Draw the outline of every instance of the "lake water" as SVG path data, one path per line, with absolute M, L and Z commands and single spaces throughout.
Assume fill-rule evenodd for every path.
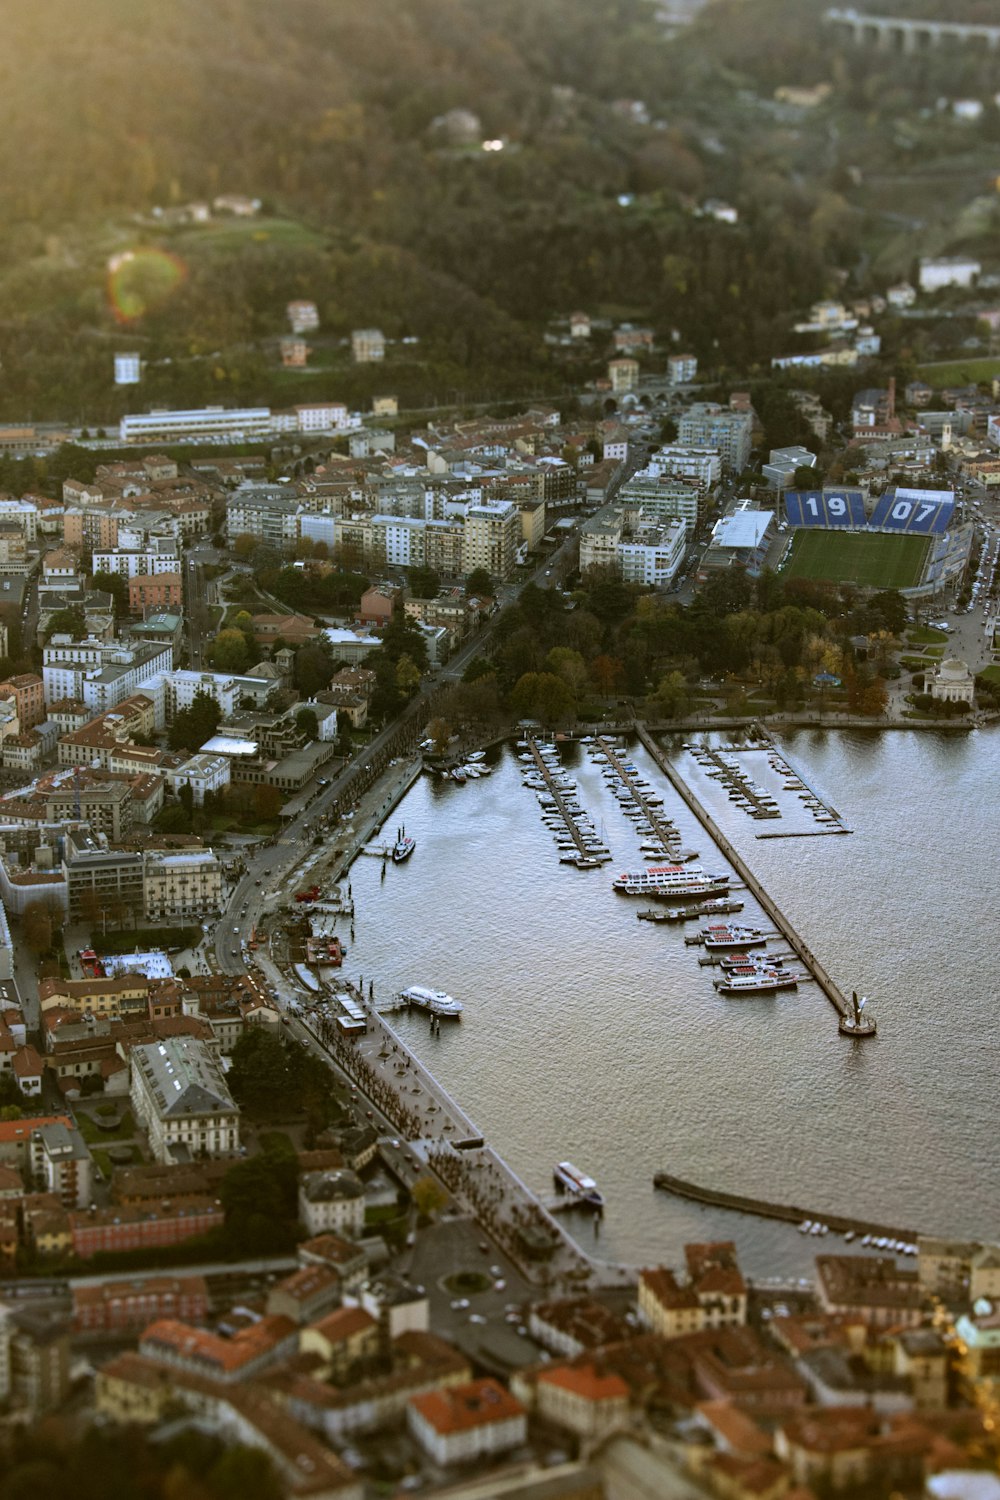
M 779 794 L 786 821 L 758 822 L 737 809 L 677 740 L 665 747 L 732 842 L 842 990 L 868 993 L 880 1025 L 877 1039 L 855 1043 L 838 1035 L 834 1009 L 811 981 L 773 998 L 723 999 L 683 938 L 700 924 L 657 925 L 636 921 L 643 903 L 612 891 L 613 874 L 647 864 L 633 830 L 582 746 L 564 746 L 562 758 L 577 780 L 583 805 L 604 829 L 615 861 L 595 871 L 562 866 L 533 794 L 523 787 L 513 746 L 496 753 L 492 776 L 462 786 L 422 777 L 390 819 L 417 837 L 416 854 L 381 880 L 381 861 L 361 856 L 352 868 L 357 934 L 344 971 L 376 982 L 376 996 L 416 983 L 443 988 L 464 1002 L 464 1018 L 431 1038 L 426 1017 L 401 1013 L 393 1022 L 529 1186 L 548 1195 L 553 1162 L 568 1158 L 597 1178 L 606 1200 L 599 1252 L 635 1264 L 677 1260 L 685 1240 L 734 1236 L 746 1267 L 757 1274 L 806 1272 L 818 1244 L 789 1226 L 700 1207 L 652 1189 L 657 1169 L 731 1191 L 955 1236 L 1000 1237 L 1000 1153 L 997 1149 L 996 935 L 991 879 L 1000 866 L 1000 820 L 994 812 L 994 734 L 796 732 L 780 742 L 781 749 L 853 831 L 850 836 L 758 839 L 760 831 L 808 826 L 794 792 Z M 710 870 L 725 863 L 645 752 L 637 746 L 632 758 L 665 799 L 667 812 Z M 755 750 L 742 757 L 757 780 L 767 777 L 766 756 Z M 569 1216 L 583 1243 L 593 1243 L 590 1220 Z M 748 893 L 743 919 L 761 915 Z

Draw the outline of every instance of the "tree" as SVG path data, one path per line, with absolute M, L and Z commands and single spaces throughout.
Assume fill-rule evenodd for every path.
M 304 707 L 296 713 L 295 721 L 297 729 L 311 740 L 316 740 L 318 736 L 318 722 L 316 713 L 312 708 Z
M 86 616 L 82 605 L 77 604 L 55 611 L 49 618 L 46 637 L 47 643 L 55 634 L 66 634 L 77 640 L 85 638 L 87 633 Z
M 271 821 L 279 816 L 283 800 L 281 792 L 277 787 L 265 783 L 261 783 L 256 786 L 254 793 L 254 800 L 255 810 L 260 821 Z
M 238 559 L 242 561 L 249 561 L 258 545 L 258 539 L 250 533 L 242 533 L 236 537 L 232 544 L 232 550 Z
M 93 588 L 100 591 L 110 593 L 113 599 L 114 615 L 116 619 L 129 614 L 129 595 L 128 582 L 119 574 L 100 570 L 92 575 L 91 582 Z
M 427 725 L 427 736 L 432 740 L 434 752 L 439 755 L 445 754 L 453 731 L 452 726 L 447 719 L 438 716 Z
M 22 917 L 22 929 L 25 941 L 30 950 L 37 955 L 47 951 L 51 948 L 53 939 L 53 927 L 51 913 L 42 902 L 33 902 L 26 907 Z
M 595 658 L 590 666 L 591 676 L 598 693 L 605 697 L 610 697 L 617 689 L 623 677 L 623 665 L 620 659 L 602 653 Z
M 171 749 L 188 749 L 196 752 L 215 732 L 221 719 L 221 710 L 213 697 L 202 690 L 195 695 L 189 708 L 177 712 L 168 737 Z
M 419 687 L 421 675 L 420 670 L 409 655 L 405 653 L 397 660 L 395 671 L 395 684 L 398 691 L 406 697 L 411 697 Z
M 569 721 L 575 718 L 575 699 L 571 689 L 563 679 L 551 673 L 528 672 L 522 675 L 512 691 L 510 701 L 512 710 L 520 717 L 538 720 L 548 726 Z
M 421 1219 L 428 1220 L 445 1207 L 448 1201 L 448 1194 L 440 1183 L 428 1174 L 422 1174 L 413 1183 L 411 1189 L 411 1197 Z
M 245 636 L 239 629 L 229 628 L 221 631 L 212 644 L 209 655 L 213 664 L 218 670 L 238 674 L 243 673 L 249 664 L 250 657 Z
M 477 567 L 470 572 L 466 580 L 466 597 L 492 597 L 494 590 L 493 578 L 485 568 Z
M 410 590 L 414 597 L 420 599 L 434 599 L 440 591 L 440 579 L 438 573 L 431 567 L 411 567 L 409 573 L 409 582 Z
M 304 645 L 296 652 L 293 671 L 295 685 L 306 698 L 313 698 L 317 692 L 329 687 L 334 671 L 334 663 L 328 652 L 323 646 L 316 644 Z
M 673 719 L 682 716 L 689 705 L 690 697 L 686 680 L 681 672 L 674 670 L 661 679 L 650 701 L 650 707 L 657 717 L 665 719 Z

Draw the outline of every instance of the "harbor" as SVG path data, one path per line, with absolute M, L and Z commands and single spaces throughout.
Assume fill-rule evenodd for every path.
M 832 979 L 824 966 L 802 939 L 708 812 L 643 725 L 637 725 L 637 734 L 648 752 L 713 841 L 776 929 L 837 1013 L 839 1022 L 849 1022 L 853 1012 L 852 1005 Z
M 872 1241 L 888 1241 L 891 1246 L 902 1245 L 906 1247 L 916 1244 L 917 1231 L 883 1224 L 844 1215 L 805 1209 L 791 1204 L 781 1204 L 698 1185 L 662 1171 L 654 1175 L 653 1181 L 656 1188 L 699 1203 L 725 1208 L 740 1213 L 792 1223 L 803 1232 L 811 1232 L 814 1225 L 817 1235 L 825 1230 L 863 1241 L 863 1247 L 868 1248 Z
M 859 852 L 875 857 L 894 826 L 888 815 L 864 841 L 822 840 L 824 863 L 797 858 L 804 841 L 754 845 L 763 883 L 800 933 L 807 902 L 810 941 L 842 982 L 861 972 L 884 1001 L 899 994 L 893 955 L 904 950 L 922 988 L 906 998 L 922 1025 L 894 1024 L 891 1050 L 832 1049 L 806 993 L 735 1007 L 720 1001 L 711 985 L 693 989 L 698 949 L 687 965 L 678 949 L 666 964 L 662 926 L 637 920 L 634 906 L 610 896 L 606 871 L 569 882 L 552 858 L 551 834 L 519 789 L 521 766 L 512 746 L 491 751 L 493 777 L 461 788 L 425 777 L 414 784 L 392 817 L 414 832 L 418 848 L 409 864 L 382 884 L 377 860 L 358 860 L 350 871 L 358 923 L 349 966 L 374 977 L 377 997 L 416 982 L 439 984 L 466 1004 L 462 1022 L 432 1035 L 427 1017 L 403 1010 L 392 1015 L 393 1029 L 455 1100 L 462 1101 L 499 1155 L 543 1205 L 551 1199 L 551 1165 L 567 1154 L 594 1173 L 607 1197 L 599 1253 L 632 1264 L 653 1262 L 684 1238 L 731 1237 L 737 1230 L 735 1211 L 649 1192 L 654 1166 L 682 1142 L 690 1177 L 703 1181 L 734 1176 L 747 1193 L 798 1204 L 816 1200 L 809 1185 L 823 1178 L 823 1199 L 872 1222 L 919 1223 L 934 1232 L 941 1210 L 923 1194 L 926 1177 L 912 1151 L 908 1107 L 920 1084 L 900 1092 L 898 1074 L 919 1078 L 928 1021 L 920 996 L 933 994 L 940 950 L 962 968 L 953 935 L 975 942 L 959 919 L 945 938 L 929 929 L 925 945 L 912 939 L 909 902 L 874 924 L 856 924 L 855 915 L 867 902 L 872 877 Z M 640 838 L 585 745 L 561 742 L 558 754 L 622 867 L 641 863 Z M 741 1226 L 750 1270 L 807 1271 L 811 1247 L 789 1221 L 754 1219 Z M 973 1171 L 990 1170 L 985 1117 L 977 1149 L 962 1101 L 937 1097 L 930 1104 L 945 1141 L 961 1142 L 956 1171 L 974 1201 Z M 684 844 L 705 843 L 701 825 L 670 789 L 641 743 L 627 753 L 647 781 L 663 792 Z M 836 736 L 822 735 L 806 745 L 841 805 L 846 787 L 836 780 Z M 600 1123 L 620 1107 L 623 1069 L 629 1078 L 628 1111 L 622 1129 L 609 1136 Z M 594 1229 L 585 1217 L 570 1211 L 558 1217 L 587 1247 Z M 920 735 L 917 753 L 931 760 L 953 753 L 946 741 Z M 853 800 L 851 824 L 883 814 L 881 783 L 877 803 Z M 559 955 L 575 949 L 587 952 L 586 986 Z M 892 737 L 879 753 L 908 763 L 905 739 Z M 429 918 L 428 901 L 443 895 L 448 905 L 444 923 Z M 558 909 L 561 935 L 558 953 L 548 940 L 550 912 Z M 500 849 L 507 878 L 499 899 L 492 875 Z M 747 922 L 766 927 L 749 890 Z M 877 1125 L 861 1104 L 879 1090 Z M 857 767 L 867 767 L 872 736 L 859 744 Z M 888 1193 L 883 1162 L 892 1163 Z M 964 1064 L 977 1077 L 977 1058 Z

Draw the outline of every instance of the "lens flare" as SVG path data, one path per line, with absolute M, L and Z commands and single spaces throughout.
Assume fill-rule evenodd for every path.
M 162 304 L 186 278 L 187 268 L 179 257 L 157 248 L 143 247 L 119 252 L 110 258 L 107 265 L 107 297 L 112 314 L 119 323 L 131 323 Z

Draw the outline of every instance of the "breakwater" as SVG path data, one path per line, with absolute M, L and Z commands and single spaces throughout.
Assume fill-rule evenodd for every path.
M 818 1211 L 791 1204 L 781 1204 L 698 1185 L 664 1172 L 657 1172 L 652 1180 L 657 1188 L 699 1203 L 765 1218 L 776 1219 L 791 1223 L 821 1222 L 834 1232 L 885 1238 L 908 1243 L 916 1243 L 916 1230 L 875 1223 L 870 1220 Z
M 636 731 L 645 748 L 725 857 L 837 1012 L 840 1019 L 846 1019 L 852 1012 L 852 1007 L 821 964 L 816 958 L 677 771 L 643 724 L 637 722 Z

